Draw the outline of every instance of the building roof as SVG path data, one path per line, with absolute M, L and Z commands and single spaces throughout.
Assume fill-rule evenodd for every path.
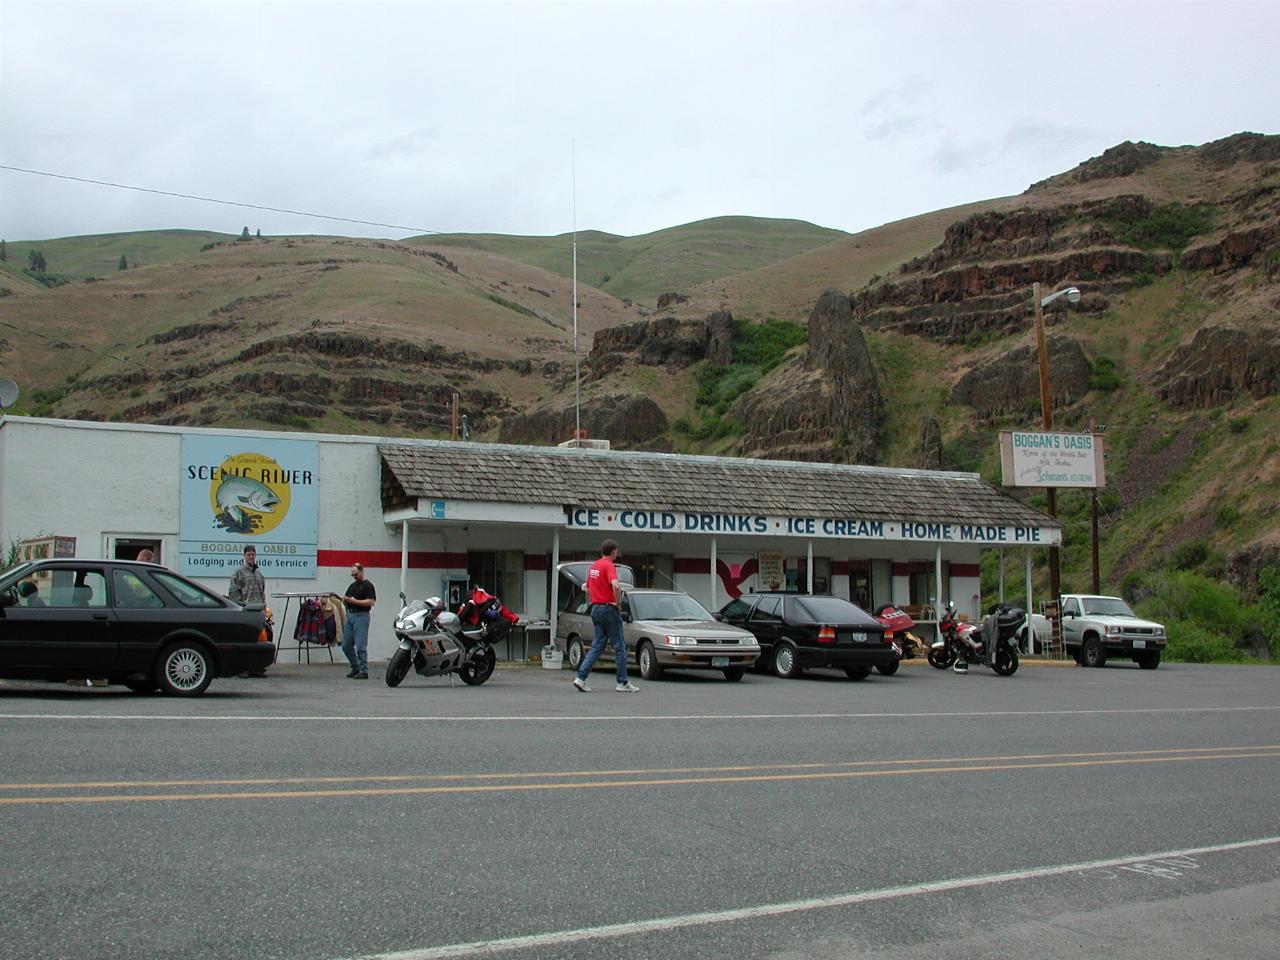
M 406 497 L 433 499 L 670 511 L 945 522 L 1061 528 L 1059 521 L 1028 506 L 970 473 L 601 450 L 424 441 L 378 445 L 384 471 Z M 389 492 L 384 483 L 384 506 Z

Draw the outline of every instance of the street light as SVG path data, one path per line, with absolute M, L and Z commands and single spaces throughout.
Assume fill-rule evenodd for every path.
M 1049 387 L 1047 355 L 1043 309 L 1064 296 L 1069 303 L 1078 303 L 1081 297 L 1080 290 L 1072 285 L 1042 298 L 1040 282 L 1034 282 L 1033 287 L 1037 344 L 1038 349 L 1042 412 L 1042 429 L 1047 433 L 1052 427 L 1052 411 Z M 1049 565 L 1050 583 L 1050 598 L 1055 607 L 1060 604 L 1060 559 L 1058 546 L 1054 545 L 1050 547 Z M 1046 491 L 1048 514 L 1056 519 L 1056 488 L 1047 486 Z

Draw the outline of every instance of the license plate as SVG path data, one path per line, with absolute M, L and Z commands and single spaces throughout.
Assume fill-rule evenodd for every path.
M 721 656 L 723 657 L 713 657 L 711 663 L 712 667 L 728 667 L 730 664 L 730 658 Z
M 1133 640 L 1132 643 L 1133 648 L 1138 649 L 1145 649 L 1146 645 L 1146 640 Z

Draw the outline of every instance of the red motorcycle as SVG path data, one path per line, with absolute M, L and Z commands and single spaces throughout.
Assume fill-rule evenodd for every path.
M 885 628 L 884 641 L 894 643 L 898 652 L 896 658 L 883 665 L 877 665 L 877 670 L 886 676 L 896 673 L 901 660 L 914 658 L 920 655 L 922 640 L 910 631 L 916 625 L 911 616 L 893 604 L 887 603 L 878 607 L 873 615 Z

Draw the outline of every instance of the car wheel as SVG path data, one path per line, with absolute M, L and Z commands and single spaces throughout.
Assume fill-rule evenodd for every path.
M 569 668 L 575 671 L 579 669 L 586 653 L 583 642 L 577 637 L 570 637 L 567 646 L 567 659 Z
M 1094 635 L 1085 638 L 1081 646 L 1080 661 L 1085 667 L 1102 667 L 1106 661 L 1106 654 L 1100 639 Z
M 898 659 L 894 659 L 885 664 L 880 664 L 876 665 L 876 670 L 883 675 L 888 676 L 892 676 L 898 671 L 901 661 Z
M 723 669 L 723 674 L 726 680 L 732 682 L 736 682 L 741 680 L 745 673 L 745 667 L 741 666 L 734 666 Z
M 856 681 L 862 681 L 866 679 L 872 671 L 871 666 L 859 665 L 845 668 L 846 676 L 850 679 Z
M 387 686 L 395 688 L 406 676 L 412 660 L 411 654 L 403 648 L 398 648 L 388 664 L 385 680 Z
M 788 679 L 800 676 L 802 670 L 795 646 L 788 642 L 779 642 L 774 647 L 772 656 L 774 672 L 781 678 Z
M 179 641 L 168 646 L 162 651 L 156 670 L 156 684 L 164 695 L 190 697 L 201 695 L 207 688 L 213 677 L 212 665 L 208 654 L 201 645 L 193 641 Z
M 639 647 L 637 659 L 642 679 L 649 681 L 655 681 L 661 677 L 663 670 L 657 659 L 652 643 L 646 642 Z
M 1161 651 L 1148 651 L 1135 658 L 1142 669 L 1153 670 L 1159 666 L 1161 659 Z

